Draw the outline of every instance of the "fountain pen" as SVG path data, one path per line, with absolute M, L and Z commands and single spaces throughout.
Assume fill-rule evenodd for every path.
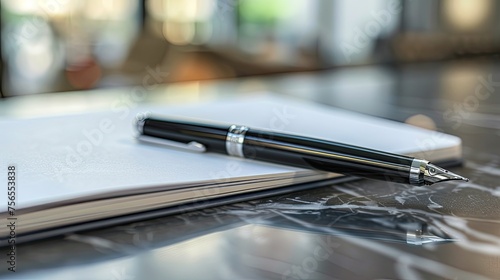
M 226 125 L 194 122 L 182 120 L 164 119 L 147 116 L 137 120 L 135 125 L 139 133 L 137 139 L 142 142 L 165 145 L 195 152 L 211 152 L 225 154 L 232 156 L 309 169 L 313 169 L 360 177 L 403 183 L 418 186 L 429 185 L 440 182 L 452 180 L 461 180 L 468 181 L 468 179 L 437 166 L 425 160 L 347 144 L 285 133 L 253 129 L 242 125 Z

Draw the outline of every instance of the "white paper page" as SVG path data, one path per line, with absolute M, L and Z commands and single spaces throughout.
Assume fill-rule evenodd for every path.
M 312 172 L 296 168 L 242 159 L 209 153 L 201 154 L 154 146 L 139 144 L 135 141 L 133 123 L 137 113 L 147 111 L 159 115 L 198 118 L 204 120 L 246 125 L 251 127 L 316 137 L 399 153 L 409 153 L 424 149 L 437 149 L 460 145 L 460 138 L 424 130 L 398 123 L 322 106 L 263 95 L 259 97 L 185 106 L 139 107 L 132 110 L 128 108 L 106 112 L 44 118 L 0 121 L 0 131 L 7 132 L 0 139 L 1 155 L 0 166 L 6 170 L 8 164 L 15 164 L 17 171 L 18 209 L 50 202 L 127 190 L 131 191 L 156 186 L 173 186 L 186 183 L 214 181 L 223 182 L 235 177 L 267 176 L 288 174 L 292 177 L 298 172 Z M 432 139 L 433 145 L 419 148 L 418 142 Z M 6 201 L 6 192 L 1 192 L 1 198 Z M 5 171 L 0 176 L 7 183 Z

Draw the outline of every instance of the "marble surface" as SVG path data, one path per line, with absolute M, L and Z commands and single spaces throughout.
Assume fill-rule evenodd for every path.
M 500 72 L 495 61 L 464 61 L 451 63 L 419 65 L 396 68 L 367 67 L 308 74 L 285 75 L 262 79 L 248 79 L 229 82 L 173 85 L 157 90 L 141 102 L 178 102 L 178 95 L 194 99 L 219 98 L 228 92 L 243 94 L 264 89 L 400 121 L 414 122 L 461 137 L 463 141 L 464 165 L 449 170 L 470 178 L 471 182 L 447 182 L 432 186 L 418 187 L 383 181 L 360 180 L 253 201 L 190 212 L 22 244 L 17 247 L 18 271 L 12 274 L 3 268 L 0 272 L 1 279 L 500 279 Z M 75 93 L 58 96 L 48 95 L 0 102 L 0 115 L 21 117 L 47 115 L 47 110 L 29 110 L 41 102 L 50 102 L 52 112 L 66 113 L 68 108 L 57 103 L 80 99 L 80 105 L 74 107 L 73 112 L 105 108 L 121 94 L 110 91 L 108 95 Z M 407 244 L 405 235 L 416 226 L 421 226 L 439 235 L 445 235 L 453 241 L 418 245 Z M 433 145 L 430 140 L 416 145 Z

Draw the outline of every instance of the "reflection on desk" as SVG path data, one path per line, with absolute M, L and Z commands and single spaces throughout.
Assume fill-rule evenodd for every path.
M 67 267 L 29 273 L 11 279 L 28 279 L 36 275 L 36 279 L 86 279 L 75 275 L 92 275 L 92 279 L 163 279 L 167 276 L 171 279 L 245 279 L 249 278 L 272 279 L 326 279 L 333 274 L 342 279 L 389 278 L 412 274 L 461 279 L 487 279 L 480 274 L 456 268 L 453 264 L 456 260 L 440 257 L 468 251 L 475 254 L 490 253 L 480 242 L 469 240 L 459 233 L 456 222 L 448 216 L 440 219 L 421 214 L 414 217 L 407 211 L 389 208 L 373 210 L 368 207 L 346 204 L 342 207 L 282 197 L 280 202 L 273 201 L 266 204 L 243 203 L 179 215 L 174 222 L 163 224 L 160 219 L 153 223 L 146 222 L 118 228 L 129 235 L 128 244 L 123 240 L 114 240 L 86 234 L 69 235 L 65 242 L 86 244 L 94 250 L 85 250 L 77 257 L 66 257 Z M 401 230 L 425 229 L 424 225 L 429 225 L 428 231 L 444 234 L 435 223 L 460 236 L 455 242 L 433 243 L 417 247 L 405 243 L 406 234 L 400 236 Z M 390 267 L 390 263 L 398 263 L 393 271 L 379 268 Z M 104 255 L 109 256 L 96 262 L 95 257 Z M 79 265 L 70 264 L 79 259 Z M 358 268 L 361 261 L 364 269 Z M 474 228 L 462 229 L 468 232 Z

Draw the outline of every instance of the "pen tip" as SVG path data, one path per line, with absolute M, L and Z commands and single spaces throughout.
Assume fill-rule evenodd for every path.
M 426 168 L 424 175 L 424 179 L 426 184 L 430 185 L 435 183 L 453 180 L 459 180 L 467 182 L 469 181 L 469 179 L 460 175 L 459 175 L 447 170 L 430 163 L 429 163 Z

